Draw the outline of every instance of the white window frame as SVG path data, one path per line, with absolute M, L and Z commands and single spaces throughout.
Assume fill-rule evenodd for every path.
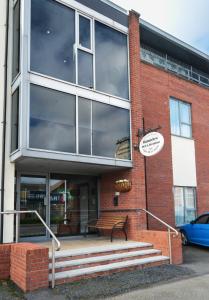
M 178 116 L 179 122 L 178 126 L 179 130 L 179 135 L 175 133 L 172 133 L 172 126 L 171 129 L 171 134 L 175 136 L 183 137 L 184 138 L 191 139 L 193 138 L 192 121 L 192 105 L 188 102 L 179 99 L 173 98 L 175 97 L 170 97 L 170 101 L 174 101 L 178 103 Z M 186 105 L 190 107 L 190 123 L 186 123 L 181 120 L 181 104 L 182 104 Z M 184 136 L 182 133 L 182 125 L 185 125 L 190 127 L 190 137 Z M 171 108 L 170 109 L 171 111 Z
M 21 0 L 21 33 L 20 42 L 21 46 L 20 53 L 20 69 L 21 71 L 19 81 L 20 88 L 19 91 L 20 98 L 19 103 L 20 116 L 19 120 L 20 146 L 18 153 L 13 153 L 10 155 L 11 161 L 14 161 L 23 155 L 24 156 L 45 158 L 46 157 L 64 160 L 86 162 L 90 162 L 119 166 L 132 167 L 132 139 L 130 89 L 130 76 L 128 81 L 129 89 L 129 99 L 125 99 L 92 89 L 84 87 L 42 74 L 30 71 L 30 56 L 31 34 L 31 0 Z M 30 84 L 34 84 L 53 89 L 62 92 L 68 93 L 76 96 L 76 106 L 78 101 L 78 97 L 83 97 L 92 101 L 96 101 L 128 110 L 130 115 L 130 160 L 125 160 L 117 158 L 101 157 L 97 156 L 81 155 L 78 152 L 78 136 L 76 131 L 76 153 L 66 153 L 55 151 L 51 151 L 43 149 L 33 149 L 29 148 L 30 106 Z M 95 20 L 96 20 L 126 35 L 127 37 L 128 59 L 128 74 L 130 75 L 129 52 L 129 46 L 128 28 L 116 22 L 73 0 L 54 0 L 57 2 L 65 5 L 75 10 L 75 22 L 78 22 L 78 16 L 80 15 L 91 20 L 91 28 L 92 48 L 90 52 L 93 56 L 93 70 L 94 86 L 96 82 L 95 77 L 95 43 L 94 36 Z M 87 49 L 78 46 L 78 31 L 76 28 L 75 33 L 75 44 L 76 50 L 79 49 L 88 52 Z M 78 124 L 76 124 L 76 130 L 78 130 Z M 77 115 L 75 120 L 78 120 Z

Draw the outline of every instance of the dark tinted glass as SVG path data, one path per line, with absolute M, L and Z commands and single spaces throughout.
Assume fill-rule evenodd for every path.
M 86 52 L 81 50 L 78 50 L 78 84 L 89 88 L 93 88 L 93 58 L 92 54 Z
M 12 113 L 11 118 L 12 122 L 11 127 L 11 152 L 16 151 L 14 150 L 18 149 L 18 144 L 19 136 L 18 138 L 19 124 L 19 90 L 18 88 L 12 96 Z
M 129 111 L 127 110 L 104 104 L 96 102 L 92 102 L 93 116 L 93 155 L 108 157 L 123 159 L 130 159 L 130 128 L 129 126 L 130 122 L 129 115 Z
M 67 81 L 75 83 L 75 57 L 74 53 L 75 37 L 75 11 L 52 0 L 32 0 L 31 5 L 31 70 L 41 73 Z
M 19 72 L 20 51 L 20 1 L 17 1 L 13 11 L 13 58 L 12 75 L 13 80 L 17 75 Z
M 81 98 L 79 98 L 78 107 L 78 115 L 79 135 L 79 153 L 82 154 L 90 155 L 91 153 L 91 102 L 92 101 Z
M 128 57 L 127 40 L 127 36 L 101 23 L 96 21 L 95 24 L 95 47 L 96 69 L 96 89 L 117 96 L 127 99 L 129 95 L 128 72 Z
M 75 108 L 75 96 L 49 89 L 34 85 L 31 85 L 30 113 L 30 147 L 35 148 L 58 151 L 74 153 L 76 149 L 75 144 L 75 137 L 76 133 L 75 126 L 75 115 L 76 117 Z
M 201 216 L 200 219 L 199 217 L 195 223 L 198 224 L 208 224 L 208 221 L 209 215 L 203 215 L 205 216 Z
M 79 16 L 79 43 L 81 46 L 86 48 L 91 49 L 91 29 L 90 20 L 82 16 Z

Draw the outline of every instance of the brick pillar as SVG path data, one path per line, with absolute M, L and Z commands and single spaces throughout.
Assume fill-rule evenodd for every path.
M 49 249 L 41 246 L 37 244 L 25 243 L 18 243 L 20 244 L 15 244 L 11 246 L 11 267 L 10 272 L 11 280 L 21 288 L 24 292 L 31 291 L 41 288 L 46 288 L 49 286 L 49 282 L 48 278 L 49 274 L 49 260 L 48 253 Z
M 102 175 L 101 180 L 101 184 L 100 205 L 101 213 L 119 215 L 128 215 L 129 220 L 128 225 L 128 239 L 137 239 L 137 236 L 139 229 L 146 229 L 146 218 L 145 214 L 139 214 L 137 211 L 138 208 L 146 208 L 145 191 L 144 168 L 144 159 L 137 149 L 134 149 L 134 145 L 138 145 L 138 129 L 142 129 L 143 125 L 143 118 L 141 98 L 140 77 L 140 44 L 139 21 L 139 14 L 131 10 L 129 18 L 129 43 L 130 65 L 131 113 L 132 144 L 132 152 L 133 168 L 125 171 L 117 171 Z M 114 186 L 115 181 L 120 179 L 128 179 L 132 181 L 132 191 L 119 195 L 119 205 L 115 208 L 113 204 L 113 199 L 115 191 Z
M 2 280 L 9 279 L 10 275 L 10 260 L 11 244 L 1 244 L 0 247 L 0 280 Z

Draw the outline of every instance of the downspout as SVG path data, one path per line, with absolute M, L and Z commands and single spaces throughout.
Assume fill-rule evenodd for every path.
M 6 13 L 6 21 L 5 28 L 6 26 L 5 41 L 5 49 L 4 68 L 5 79 L 4 82 L 4 94 L 3 111 L 3 115 L 2 128 L 3 126 L 2 132 L 3 130 L 2 139 L 2 159 L 1 178 L 1 208 L 0 208 L 3 213 L 4 209 L 4 198 L 5 178 L 5 159 L 6 129 L 6 115 L 7 95 L 7 76 L 8 74 L 7 69 L 8 63 L 7 65 L 8 55 L 8 38 L 9 28 L 8 24 L 9 20 L 9 0 L 7 0 Z M 0 243 L 4 242 L 3 241 L 3 215 L 1 218 L 1 222 Z

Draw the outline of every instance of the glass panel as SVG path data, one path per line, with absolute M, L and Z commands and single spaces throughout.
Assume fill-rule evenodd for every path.
M 195 189 L 193 188 L 184 188 L 185 202 L 185 223 L 188 223 L 195 219 L 196 209 L 196 205 L 195 201 L 196 201 L 195 193 Z
M 93 55 L 84 51 L 78 50 L 78 84 L 89 88 L 93 88 Z
M 54 233 L 59 236 L 66 235 L 75 235 L 84 233 L 85 227 L 88 221 L 97 218 L 97 182 L 96 178 L 86 176 L 66 175 L 60 175 L 52 174 L 50 182 L 50 199 L 51 207 L 50 211 L 51 227 Z
M 11 120 L 12 118 L 11 131 L 11 152 L 16 151 L 14 150 L 18 149 L 19 133 L 19 87 L 14 93 L 12 96 L 12 113 Z
M 92 114 L 93 122 L 93 155 L 101 156 L 106 157 L 110 157 L 124 159 L 130 159 L 130 122 L 129 111 L 127 110 L 108 105 L 95 102 L 92 102 L 93 108 L 93 116 Z
M 75 41 L 75 11 L 52 0 L 32 0 L 31 5 L 31 70 L 37 72 L 41 73 L 67 81 L 75 83 L 75 57 L 74 53 Z
M 20 51 L 20 1 L 17 1 L 13 11 L 13 61 L 12 74 L 12 78 L 14 79 L 16 77 L 20 70 L 19 71 Z
M 190 104 L 185 104 L 187 103 L 180 102 L 180 106 L 181 120 L 182 123 L 191 124 L 191 108 Z
M 79 42 L 80 46 L 90 49 L 91 49 L 91 24 L 90 19 L 88 19 L 82 16 L 79 16 Z
M 36 210 L 45 221 L 46 219 L 46 178 L 44 177 L 26 176 L 21 177 L 20 198 L 20 210 Z M 37 216 L 33 214 L 20 214 L 20 237 L 33 236 L 42 236 L 46 234 L 45 228 L 39 220 Z
M 31 85 L 30 115 L 30 147 L 35 148 L 65 152 L 75 153 L 76 149 L 76 145 L 75 138 L 76 135 L 75 124 L 76 109 L 75 104 L 75 96 L 68 94 L 45 88 L 39 86 Z
M 170 102 L 170 117 L 171 129 L 171 133 L 176 135 L 180 135 L 180 127 L 179 112 L 179 108 L 178 104 L 179 105 L 177 100 L 175 100 L 171 99 Z
M 103 92 L 117 96 L 127 99 L 129 98 L 129 92 L 128 69 L 128 55 L 127 40 L 127 36 L 101 23 L 96 21 L 95 24 L 95 48 L 96 70 L 96 89 Z
M 191 125 L 189 125 L 181 124 L 181 136 L 189 138 L 191 138 Z
M 79 97 L 78 106 L 78 116 L 79 136 L 79 153 L 82 154 L 91 155 L 91 102 L 92 101 L 80 98 Z
M 175 211 L 175 215 L 176 225 L 178 226 L 184 224 L 184 199 L 183 188 L 179 187 L 175 187 L 174 190 L 174 195 Z

